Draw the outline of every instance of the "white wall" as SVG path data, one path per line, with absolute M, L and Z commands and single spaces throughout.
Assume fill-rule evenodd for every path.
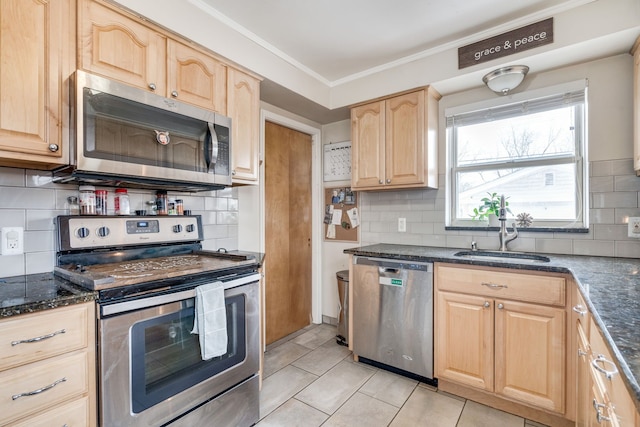
M 338 242 L 325 239 L 322 246 L 323 250 L 322 261 L 322 312 L 326 323 L 330 323 L 337 319 L 338 313 L 338 296 L 336 274 L 339 271 L 348 269 L 348 265 L 349 259 L 348 255 L 343 253 L 344 249 L 359 246 L 359 242 Z M 349 119 L 344 121 L 336 122 L 322 127 L 322 140 L 323 146 L 326 144 L 347 141 L 351 140 L 351 123 Z M 344 186 L 350 186 L 350 182 L 325 182 L 323 187 Z

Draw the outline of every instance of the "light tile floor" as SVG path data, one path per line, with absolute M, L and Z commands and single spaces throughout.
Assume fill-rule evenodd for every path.
M 317 427 L 361 426 L 372 427 L 382 426 L 401 427 L 405 426 L 464 427 L 543 427 L 538 423 L 442 392 L 426 384 L 354 361 L 351 353 L 347 348 L 336 343 L 336 327 L 324 324 L 310 326 L 268 346 L 265 356 L 263 387 L 260 394 L 260 420 L 256 427 Z

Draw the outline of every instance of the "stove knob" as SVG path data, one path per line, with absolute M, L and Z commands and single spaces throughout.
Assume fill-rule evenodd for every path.
M 173 231 L 174 233 L 178 233 L 182 232 L 183 228 L 182 225 L 178 224 L 173 226 Z
M 190 233 L 195 231 L 195 226 L 193 224 L 189 224 L 187 225 L 186 226 L 186 232 Z
M 77 231 L 77 236 L 80 238 L 85 238 L 89 236 L 90 232 L 88 228 L 84 227 L 80 227 Z
M 99 227 L 97 231 L 98 236 L 102 237 L 106 237 L 109 235 L 110 231 L 108 227 L 104 226 L 100 227 Z

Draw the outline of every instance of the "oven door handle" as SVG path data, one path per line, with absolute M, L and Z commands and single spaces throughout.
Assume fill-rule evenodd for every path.
M 184 300 L 195 297 L 196 291 L 194 287 L 193 289 L 167 294 L 147 297 L 135 300 L 106 305 L 101 306 L 101 312 L 103 316 L 112 315 L 153 306 L 162 305 Z M 260 281 L 261 276 L 258 272 L 249 276 L 244 277 L 224 282 L 224 290 Z

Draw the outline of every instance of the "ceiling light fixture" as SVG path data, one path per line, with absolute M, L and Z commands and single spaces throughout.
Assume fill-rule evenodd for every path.
M 508 66 L 497 69 L 485 75 L 482 80 L 491 90 L 502 95 L 506 95 L 520 84 L 529 70 L 529 67 L 524 65 L 515 65 L 511 66 Z

